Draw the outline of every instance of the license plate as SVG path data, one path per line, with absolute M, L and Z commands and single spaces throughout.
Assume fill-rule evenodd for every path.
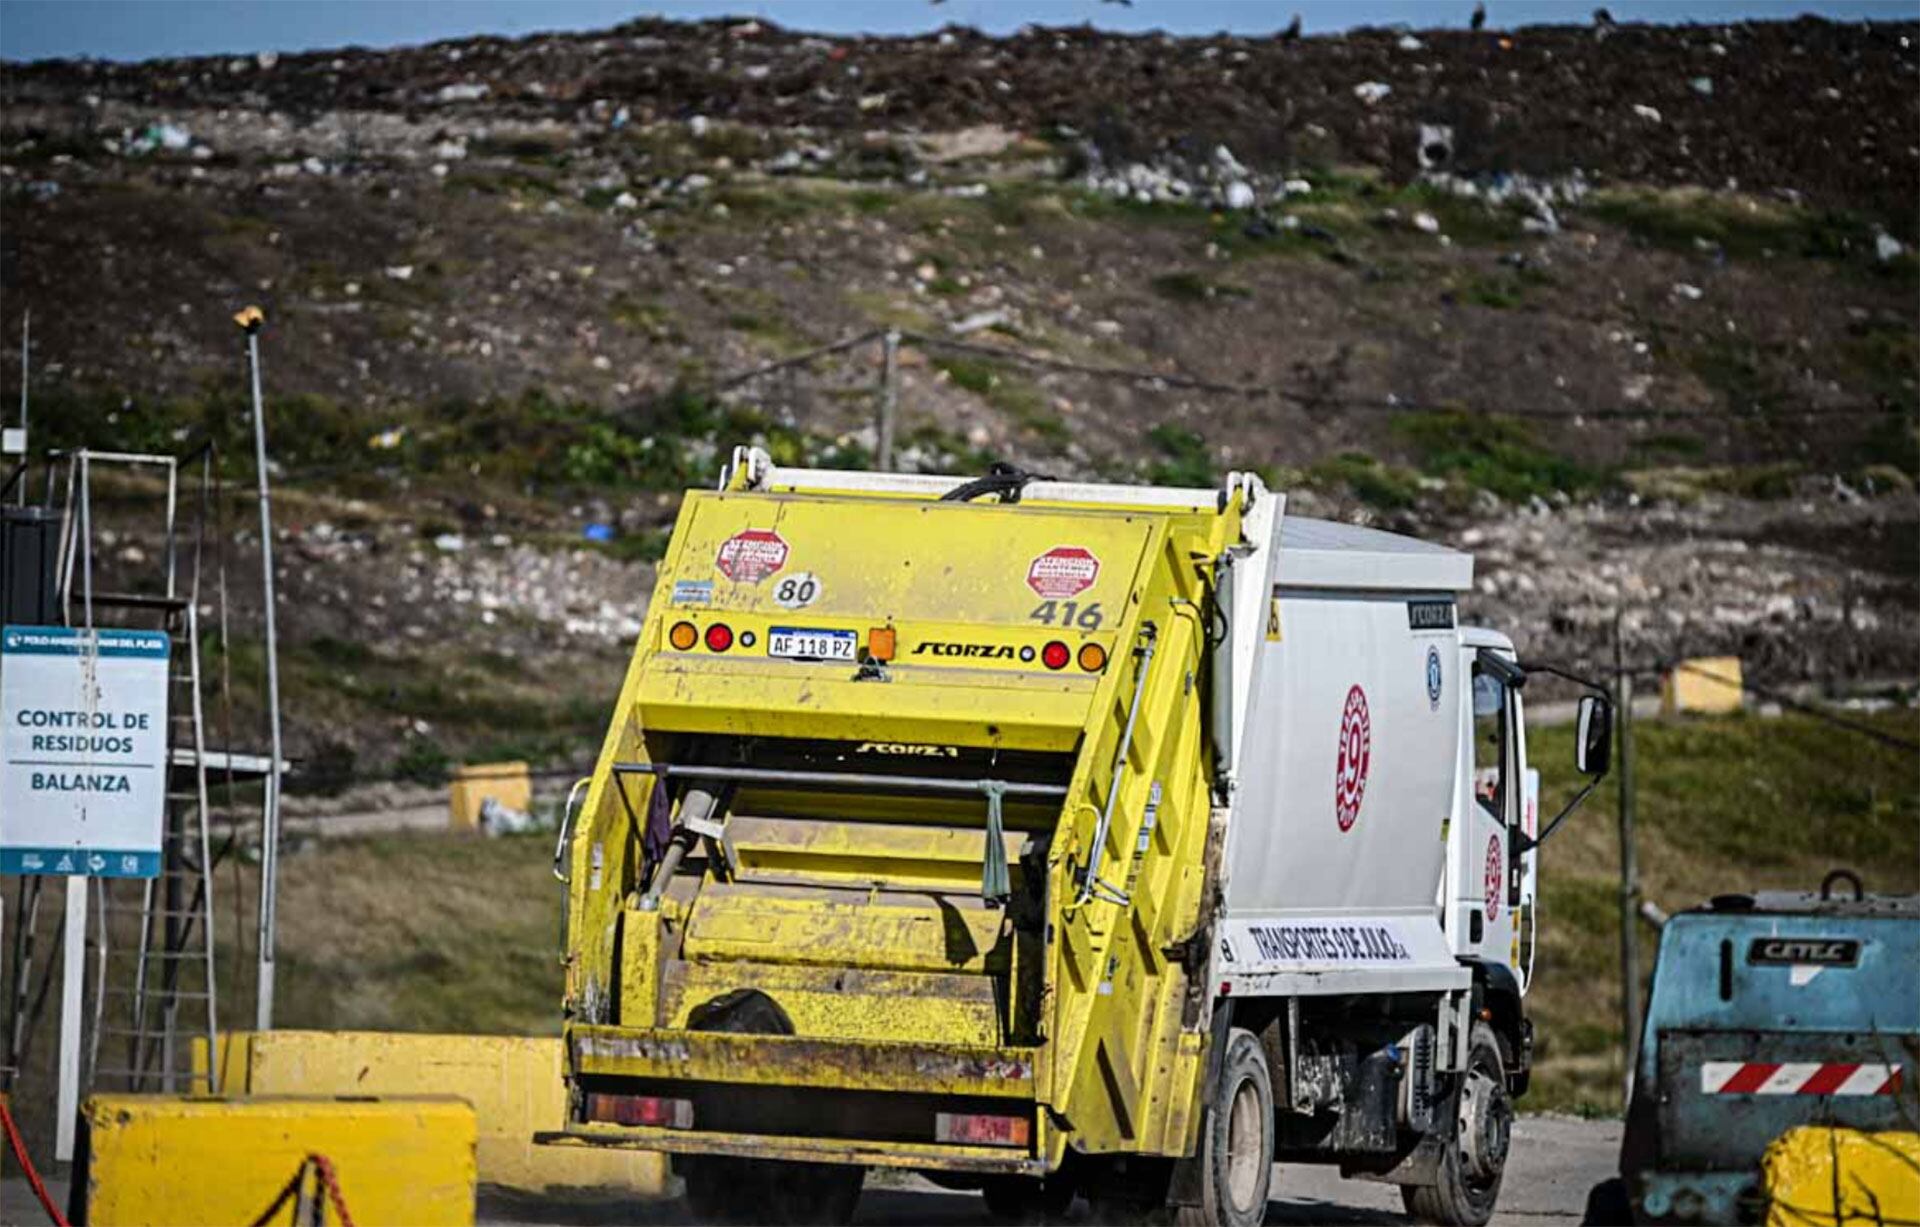
M 769 630 L 767 652 L 770 657 L 806 660 L 854 661 L 857 657 L 857 632 L 851 631 L 823 630 L 775 627 Z

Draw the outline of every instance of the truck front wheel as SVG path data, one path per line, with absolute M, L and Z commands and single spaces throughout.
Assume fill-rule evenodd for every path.
M 1265 1220 L 1275 1144 L 1274 1104 L 1271 1076 L 1263 1048 L 1254 1033 L 1236 1027 L 1229 1032 L 1217 1080 L 1208 1104 L 1201 1145 L 1201 1199 L 1198 1205 L 1178 1206 L 1174 1217 L 1179 1227 L 1253 1227 Z
M 1484 1022 L 1475 1022 L 1470 1037 L 1468 1064 L 1457 1095 L 1454 1135 L 1446 1141 L 1434 1185 L 1402 1185 L 1403 1201 L 1409 1213 L 1424 1222 L 1449 1227 L 1482 1227 L 1491 1219 L 1501 1184 L 1509 1149 L 1513 1111 L 1507 1087 L 1505 1050 L 1496 1032 Z

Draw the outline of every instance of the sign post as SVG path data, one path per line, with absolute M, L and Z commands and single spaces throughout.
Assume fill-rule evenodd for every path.
M 0 632 L 0 845 L 0 874 L 65 876 L 67 884 L 60 1043 L 56 1158 L 72 1158 L 81 1071 L 81 1042 L 87 905 L 90 877 L 154 878 L 160 873 L 167 769 L 169 636 L 155 631 L 7 625 Z

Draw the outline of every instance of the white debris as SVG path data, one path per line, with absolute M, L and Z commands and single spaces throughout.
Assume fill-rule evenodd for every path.
M 1652 123 L 1662 123 L 1663 119 L 1661 112 L 1655 108 L 1642 104 L 1633 104 L 1632 109 L 1635 115 L 1645 121 Z
M 614 199 L 612 203 L 614 208 L 626 210 L 636 208 L 639 203 L 638 198 L 631 191 L 622 191 Z
M 478 101 L 487 97 L 491 89 L 486 83 L 472 82 L 458 82 L 441 87 L 434 95 L 435 102 L 444 104 L 449 103 Z
M 705 115 L 697 114 L 689 118 L 688 125 L 690 134 L 697 139 L 705 136 L 709 131 L 711 124 L 709 119 Z
M 255 57 L 255 61 L 261 71 L 270 71 L 276 66 L 279 58 L 278 53 L 270 50 L 257 53 Z
M 1417 155 L 1420 167 L 1423 173 L 1444 169 L 1452 161 L 1454 133 L 1451 125 L 1433 125 L 1424 123 L 1419 126 L 1419 136 Z
M 1440 229 L 1440 222 L 1431 212 L 1421 211 L 1415 213 L 1411 220 L 1414 227 L 1424 233 L 1431 234 L 1437 234 Z
M 1356 85 L 1353 89 L 1353 94 L 1368 106 L 1377 104 L 1391 93 L 1391 86 L 1385 83 L 1374 81 L 1369 81 Z
M 326 163 L 316 156 L 310 156 L 300 163 L 300 167 L 305 173 L 315 175 L 325 175 L 328 170 Z
M 1309 194 L 1314 190 L 1313 185 L 1309 180 L 1302 178 L 1289 178 L 1282 183 L 1281 188 L 1283 194 L 1288 196 Z
M 1243 181 L 1235 181 L 1227 185 L 1224 196 L 1225 203 L 1228 208 L 1236 210 L 1244 210 L 1252 208 L 1255 203 L 1255 194 L 1251 186 Z
M 1011 318 L 1009 311 L 1002 308 L 972 314 L 952 325 L 949 331 L 956 335 L 964 335 L 1008 324 Z
M 407 428 L 403 426 L 398 426 L 377 433 L 369 438 L 367 446 L 375 450 L 391 450 L 399 446 L 407 434 Z
M 385 267 L 385 274 L 389 279 L 399 281 L 409 281 L 414 273 L 414 265 L 395 265 Z
M 1680 282 L 1672 285 L 1672 292 L 1677 296 L 1693 301 L 1699 301 L 1703 296 L 1703 290 L 1699 287 L 1688 283 Z
M 1403 34 L 1396 44 L 1401 51 L 1416 52 L 1423 49 L 1424 45 L 1419 39 L 1411 34 Z
M 1889 261 L 1899 256 L 1905 249 L 1904 244 L 1896 238 L 1882 231 L 1875 234 L 1875 250 L 1877 258 L 1882 262 Z
M 464 159 L 467 155 L 467 146 L 465 140 L 446 140 L 435 145 L 431 151 L 432 157 L 438 161 L 448 161 Z
M 1706 97 L 1711 97 L 1714 92 L 1714 84 L 1712 78 L 1703 76 L 1692 78 L 1689 82 L 1690 88 L 1696 93 Z

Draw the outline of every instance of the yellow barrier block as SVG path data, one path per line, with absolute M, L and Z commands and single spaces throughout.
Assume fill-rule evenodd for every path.
M 362 1032 L 277 1031 L 221 1034 L 221 1089 L 227 1093 L 288 1094 L 456 1095 L 472 1105 L 478 1121 L 478 1180 L 487 1185 L 546 1195 L 608 1190 L 626 1198 L 663 1197 L 668 1191 L 668 1164 L 660 1153 L 606 1148 L 562 1148 L 534 1145 L 533 1133 L 561 1129 L 565 1121 L 564 1049 L 559 1037 L 518 1037 Z
M 1707 714 L 1725 714 L 1740 711 L 1742 704 L 1743 671 L 1740 658 L 1730 656 L 1689 659 L 1680 662 L 1661 679 L 1661 710 L 1664 715 L 1691 712 Z
M 490 797 L 503 806 L 525 813 L 531 809 L 531 787 L 529 766 L 525 761 L 461 765 L 453 771 L 450 789 L 450 818 L 452 828 L 464 830 L 477 829 L 483 801 Z
M 1769 1199 L 1767 1227 L 1844 1227 L 1848 1224 L 1920 1222 L 1920 1133 L 1905 1131 L 1872 1132 L 1811 1126 L 1789 1129 L 1771 1144 L 1763 1159 L 1763 1184 Z
M 420 1227 L 470 1227 L 475 1217 L 475 1126 L 472 1108 L 451 1096 L 398 1099 L 267 1098 L 243 1099 L 149 1095 L 99 1095 L 87 1099 L 82 1113 L 88 1223 L 96 1227 L 138 1227 L 183 1224 L 244 1224 L 260 1220 L 296 1180 L 310 1197 L 318 1183 L 308 1156 L 327 1158 L 350 1216 L 359 1224 L 414 1224 Z M 294 1224 L 297 1197 L 289 1197 L 267 1221 Z M 331 1204 L 322 1215 L 327 1225 L 341 1222 Z

